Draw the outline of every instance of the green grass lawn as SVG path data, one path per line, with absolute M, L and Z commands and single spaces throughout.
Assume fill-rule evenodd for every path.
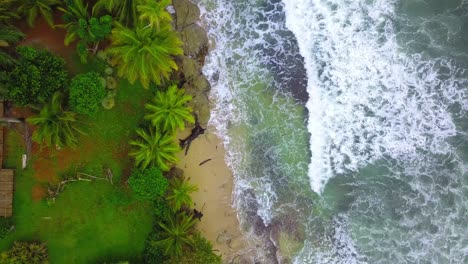
M 35 175 L 34 166 L 30 166 L 25 170 L 17 169 L 15 177 L 15 190 L 13 214 L 16 229 L 0 242 L 0 251 L 8 250 L 14 240 L 28 241 L 33 240 L 47 242 L 51 264 L 96 263 L 134 259 L 142 252 L 147 234 L 151 231 L 153 217 L 150 205 L 134 199 L 124 183 L 134 162 L 128 157 L 128 142 L 135 129 L 143 120 L 144 109 L 143 105 L 151 96 L 150 92 L 139 86 L 131 85 L 125 81 L 120 81 L 115 106 L 112 110 L 101 109 L 95 117 L 85 120 L 87 135 L 82 136 L 78 148 L 71 154 L 70 150 L 52 150 L 49 157 L 32 157 L 32 164 L 41 159 L 52 159 L 57 164 L 65 160 L 71 166 L 67 168 L 56 168 L 58 176 L 77 170 L 99 176 L 102 172 L 102 168 L 110 168 L 114 176 L 113 185 L 106 181 L 97 180 L 90 182 L 83 181 L 70 183 L 51 206 L 47 205 L 44 199 L 36 201 L 32 194 L 33 186 L 44 185 L 45 181 L 39 181 Z M 19 137 L 10 131 L 7 144 L 9 148 L 5 165 L 12 167 L 18 167 L 23 148 Z

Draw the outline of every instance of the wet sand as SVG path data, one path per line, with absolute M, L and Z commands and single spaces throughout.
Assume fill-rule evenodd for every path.
M 198 186 L 199 190 L 192 195 L 193 200 L 195 204 L 194 208 L 202 212 L 203 216 L 197 227 L 203 234 L 213 245 L 214 250 L 222 255 L 223 259 L 223 263 L 229 263 L 242 251 L 246 250 L 247 244 L 241 233 L 238 218 L 237 220 L 236 212 L 232 207 L 232 196 L 233 182 L 232 173 L 224 161 L 225 151 L 222 141 L 215 134 L 206 132 L 204 135 L 200 135 L 191 145 L 186 157 L 181 153 L 179 167 L 184 170 L 185 177 L 190 178 L 190 182 Z M 190 134 L 190 129 L 188 129 L 178 137 L 183 138 Z M 208 159 L 212 159 L 201 165 L 199 164 Z

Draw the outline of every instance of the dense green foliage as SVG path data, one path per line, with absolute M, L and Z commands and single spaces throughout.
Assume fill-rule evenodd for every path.
M 166 9 L 171 0 L 63 0 L 5 0 L 0 2 L 0 68 L 5 69 L 0 75 L 0 85 L 5 84 L 7 98 L 22 106 L 29 106 L 39 112 L 26 120 L 34 126 L 32 140 L 50 147 L 45 151 L 32 151 L 31 164 L 24 170 L 17 170 L 14 221 L 0 222 L 0 252 L 0 263 L 10 264 L 33 263 L 57 263 L 114 263 L 118 260 L 128 260 L 133 263 L 219 263 L 220 258 L 213 253 L 210 243 L 196 233 L 194 216 L 190 212 L 190 193 L 198 189 L 180 178 L 169 182 L 161 171 L 168 171 L 177 161 L 176 153 L 181 150 L 175 139 L 175 130 L 184 128 L 186 122 L 193 123 L 192 109 L 185 105 L 192 99 L 174 85 L 165 92 L 158 91 L 153 102 L 142 107 L 150 95 L 149 91 L 135 87 L 147 88 L 152 84 L 160 84 L 168 79 L 172 70 L 177 69 L 173 56 L 182 54 L 182 43 L 170 26 L 171 16 Z M 64 61 L 48 52 L 27 47 L 12 49 L 22 36 L 19 32 L 9 31 L 2 25 L 15 16 L 15 12 L 10 12 L 16 4 L 21 4 L 20 14 L 26 16 L 31 27 L 39 13 L 52 25 L 52 11 L 55 6 L 64 13 L 65 45 L 77 40 L 77 51 L 82 63 L 78 63 L 74 56 L 70 69 L 79 74 L 69 83 Z M 18 167 L 24 151 L 22 138 L 11 130 L 7 140 L 9 154 L 4 158 L 7 166 Z M 150 112 L 145 118 L 151 120 L 152 124 L 147 123 L 148 129 L 137 129 L 137 139 L 130 141 L 135 164 L 128 155 L 128 133 L 143 122 L 145 109 Z M 99 43 L 106 39 L 112 30 L 111 45 L 104 55 L 88 58 L 88 51 L 97 52 Z M 117 100 L 111 111 L 97 111 L 104 97 Z M 15 243 L 10 251 L 5 251 L 13 241 L 40 239 L 45 244 Z M 118 65 L 117 74 L 130 81 L 116 81 L 113 70 L 109 65 Z M 78 116 L 84 120 L 91 136 L 81 137 L 84 122 L 78 121 Z M 98 71 L 114 82 L 106 88 Z M 123 184 L 132 166 L 136 167 L 128 179 L 129 192 Z M 147 236 L 146 253 L 142 255 L 143 243 Z M 68 104 L 64 104 L 62 95 L 68 95 Z M 92 13 L 88 12 L 88 4 L 93 5 Z M 112 32 L 113 20 L 117 21 L 116 28 Z M 67 184 L 62 190 L 58 182 Z M 148 237 L 153 222 L 153 233 Z M 76 148 L 63 150 L 64 146 Z M 56 202 L 46 204 L 51 198 Z M 45 242 L 50 250 L 48 255 Z
M 142 4 L 137 6 L 137 10 L 138 10 L 140 14 L 139 19 L 148 22 L 148 26 L 155 27 L 158 31 L 162 25 L 172 22 L 172 18 L 166 8 L 173 1 L 169 0 L 165 0 L 153 1 L 146 0 Z
M 128 184 L 139 199 L 150 200 L 158 198 L 164 195 L 166 191 L 169 184 L 167 179 L 163 175 L 159 169 L 155 167 L 144 169 L 136 169 L 132 172 L 131 176 L 128 181 Z
M 28 118 L 27 121 L 32 124 L 37 126 L 33 134 L 32 139 L 41 144 L 43 143 L 48 146 L 54 146 L 58 148 L 69 147 L 76 147 L 78 141 L 77 134 L 85 134 L 78 126 L 78 122 L 75 112 L 65 111 L 62 106 L 62 98 L 61 94 L 57 92 L 52 97 L 51 101 L 43 106 L 38 115 Z
M 4 68 L 12 66 L 16 63 L 16 59 L 12 55 L 14 52 L 12 47 L 24 38 L 24 34 L 17 30 L 16 28 L 4 26 L 0 26 L 0 68 Z
M 6 218 L 0 217 L 0 239 L 4 238 L 14 227 L 13 222 L 11 218 Z
M 17 48 L 20 57 L 18 62 L 11 72 L 9 72 L 6 84 L 7 94 L 7 98 L 17 104 L 22 106 L 29 105 L 36 105 L 52 97 L 52 94 L 57 91 L 62 90 L 67 87 L 68 79 L 64 60 L 44 50 L 37 50 L 30 47 L 22 46 Z
M 32 243 L 22 242 L 14 242 L 13 247 L 8 251 L 0 253 L 0 263 L 5 264 L 48 264 L 48 254 L 47 249 L 45 244 Z
M 15 230 L 6 237 L 0 240 L 0 252 L 9 249 L 14 240 L 38 240 L 46 242 L 49 250 L 50 263 L 56 264 L 85 263 L 115 263 L 119 260 L 130 260 L 130 263 L 145 263 L 138 260 L 144 248 L 144 243 L 152 227 L 154 211 L 150 202 L 137 200 L 122 184 L 133 164 L 131 158 L 126 155 L 129 134 L 142 120 L 145 112 L 141 102 L 151 97 L 150 92 L 140 87 L 136 88 L 125 81 L 120 81 L 115 99 L 124 103 L 118 104 L 110 111 L 99 111 L 96 116 L 86 119 L 88 136 L 81 137 L 75 150 L 65 149 L 57 150 L 53 148 L 34 154 L 26 170 L 17 169 L 15 173 L 14 222 Z M 113 175 L 114 185 L 104 180 L 95 180 L 91 182 L 82 181 L 69 183 L 52 206 L 47 206 L 43 200 L 38 201 L 34 194 L 36 188 L 44 185 L 45 178 L 40 178 L 42 174 L 48 177 L 74 175 L 76 168 L 80 171 L 100 177 L 104 176 L 102 168 L 110 168 Z M 4 165 L 10 168 L 21 166 L 21 156 L 24 152 L 22 136 L 14 130 L 9 130 L 6 142 Z M 94 57 L 88 64 L 83 65 L 78 62 L 80 72 L 99 70 L 89 65 L 94 61 Z M 43 168 L 39 171 L 36 166 Z
M 130 27 L 136 24 L 137 18 L 137 5 L 143 2 L 141 0 L 98 0 L 93 7 L 93 15 L 100 14 L 109 14 L 113 16 L 119 23 Z
M 102 83 L 102 79 L 97 73 L 93 72 L 89 72 L 89 73 L 77 75 L 72 81 L 70 86 L 69 97 L 69 105 L 71 110 L 77 113 L 91 116 L 95 115 L 102 100 L 105 96 L 106 92 L 105 88 Z
M 66 9 L 62 8 L 58 8 L 65 13 L 63 17 L 65 24 L 59 26 L 65 28 L 67 32 L 64 42 L 66 46 L 78 38 L 81 40 L 77 44 L 77 51 L 82 62 L 87 62 L 88 46 L 95 45 L 92 49 L 94 53 L 96 52 L 100 41 L 104 40 L 111 31 L 112 27 L 112 17 L 107 15 L 99 17 L 91 17 L 88 13 L 88 4 L 85 5 L 82 0 L 68 0 L 66 3 Z
M 169 78 L 169 74 L 173 70 L 178 68 L 172 56 L 175 55 L 181 55 L 184 51 L 181 49 L 182 43 L 175 32 L 171 30 L 170 25 L 164 25 L 159 31 L 152 27 L 144 26 L 140 23 L 132 29 L 123 26 L 119 24 L 112 30 L 111 41 L 111 46 L 106 50 L 112 57 L 112 63 L 118 66 L 118 75 L 127 79 L 133 84 L 137 79 L 142 83 L 143 87 L 148 88 L 151 82 L 159 84 L 164 80 Z
M 143 169 L 152 166 L 157 166 L 163 171 L 168 171 L 172 165 L 177 162 L 176 153 L 181 150 L 180 146 L 175 141 L 175 136 L 165 133 L 163 134 L 157 131 L 155 133 L 153 129 L 149 129 L 149 133 L 144 130 L 139 128 L 136 132 L 140 138 L 130 141 L 130 145 L 134 146 L 134 150 L 128 155 L 134 156 L 136 165 L 137 166 Z
M 14 0 L 14 5 L 20 15 L 26 17 L 27 22 L 30 27 L 33 26 L 37 16 L 39 12 L 44 18 L 50 26 L 53 26 L 53 21 L 52 12 L 53 14 L 52 6 L 59 5 L 62 3 L 58 0 Z
M 8 21 L 9 23 L 11 19 L 19 17 L 13 5 L 15 2 L 15 0 L 3 0 L 1 1 L 0 2 L 0 24 L 8 24 Z
M 193 245 L 191 250 L 184 251 L 182 255 L 174 257 L 165 263 L 170 264 L 178 264 L 182 263 L 199 264 L 221 264 L 222 262 L 221 256 L 214 253 L 212 247 L 211 243 L 203 237 L 197 232 L 193 237 Z
M 162 247 L 166 256 L 180 256 L 182 253 L 184 248 L 189 248 L 193 246 L 192 235 L 194 231 L 193 227 L 195 226 L 196 222 L 194 218 L 184 213 L 177 213 L 175 214 L 168 215 L 165 221 L 159 222 L 160 227 L 162 228 L 159 240 L 154 241 L 153 245 Z
M 169 195 L 168 193 L 167 199 L 174 211 L 178 211 L 184 206 L 190 207 L 192 203 L 191 193 L 197 191 L 198 187 L 189 183 L 185 179 L 177 178 L 173 178 L 170 182 Z
M 166 92 L 157 91 L 152 104 L 146 104 L 145 107 L 150 113 L 144 118 L 151 120 L 152 124 L 158 129 L 172 133 L 175 133 L 178 128 L 182 130 L 185 128 L 185 121 L 192 123 L 196 122 L 192 114 L 192 109 L 185 104 L 193 98 L 190 96 L 185 94 L 185 89 L 178 89 L 176 85 L 171 85 Z

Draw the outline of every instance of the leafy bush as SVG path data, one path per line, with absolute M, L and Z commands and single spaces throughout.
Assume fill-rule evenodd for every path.
M 4 238 L 14 227 L 13 222 L 11 218 L 0 218 L 0 239 Z
M 49 263 L 48 258 L 47 248 L 46 248 L 45 244 L 32 243 L 26 242 L 14 242 L 12 249 L 8 251 L 2 252 L 0 256 L 0 263 L 5 264 L 45 264 Z
M 17 104 L 22 106 L 31 105 L 36 105 L 50 98 L 57 91 L 67 88 L 68 79 L 64 60 L 44 50 L 37 50 L 31 47 L 24 46 L 16 48 L 20 58 L 14 69 L 10 73 L 6 84 L 7 94 L 7 98 Z
M 185 128 L 185 122 L 194 123 L 195 120 L 192 114 L 192 109 L 185 104 L 193 99 L 190 95 L 185 95 L 185 89 L 180 89 L 175 85 L 171 85 L 166 92 L 157 91 L 156 95 L 153 100 L 153 104 L 145 104 L 145 108 L 151 113 L 147 115 L 144 118 L 151 120 L 152 124 L 159 129 L 172 133 L 174 133 L 178 128 L 182 130 Z
M 97 73 L 93 72 L 89 72 L 89 73 L 77 75 L 71 82 L 69 97 L 69 104 L 71 109 L 77 113 L 92 116 L 96 114 L 99 105 L 105 96 L 106 94 L 105 88 L 102 84 L 101 77 Z
M 128 181 L 128 183 L 131 188 L 137 196 L 139 198 L 148 200 L 163 196 L 165 193 L 169 184 L 167 179 L 163 175 L 159 169 L 155 167 L 150 168 L 141 170 L 142 169 L 137 169 L 133 171 Z
M 67 8 L 58 8 L 64 13 L 63 18 L 65 24 L 58 26 L 66 29 L 67 33 L 65 37 L 64 44 L 68 46 L 73 41 L 75 41 L 78 37 L 80 40 L 77 45 L 77 51 L 82 62 L 87 62 L 88 46 L 95 45 L 92 49 L 95 53 L 97 52 L 98 44 L 101 41 L 111 32 L 112 26 L 112 17 L 108 15 L 97 17 L 90 17 L 88 10 L 88 4 L 86 4 L 81 0 L 71 0 L 65 2 Z
M 153 213 L 156 219 L 161 219 L 168 215 L 169 214 L 173 213 L 167 202 L 164 198 L 165 197 L 157 197 L 153 202 Z
M 193 248 L 185 252 L 180 256 L 173 257 L 171 260 L 166 262 L 168 264 L 189 263 L 194 264 L 204 264 L 208 263 L 213 264 L 221 264 L 222 262 L 221 256 L 214 253 L 212 247 L 211 243 L 199 234 L 198 233 L 193 236 Z
M 161 234 L 162 230 L 159 226 L 158 224 L 148 236 L 145 242 L 145 246 L 142 256 L 143 254 L 144 263 L 164 263 L 170 259 L 168 257 L 164 255 L 164 250 L 163 246 L 158 244 L 157 241 L 161 240 L 162 238 Z

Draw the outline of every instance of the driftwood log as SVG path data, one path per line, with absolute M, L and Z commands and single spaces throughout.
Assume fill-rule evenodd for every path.
M 204 134 L 204 133 L 206 129 L 202 128 L 198 120 L 198 117 L 195 113 L 195 126 L 192 130 L 190 135 L 187 138 L 183 139 L 179 139 L 180 143 L 180 146 L 183 150 L 185 147 L 185 155 L 187 155 L 190 145 L 194 139 L 195 140 L 199 135 Z

